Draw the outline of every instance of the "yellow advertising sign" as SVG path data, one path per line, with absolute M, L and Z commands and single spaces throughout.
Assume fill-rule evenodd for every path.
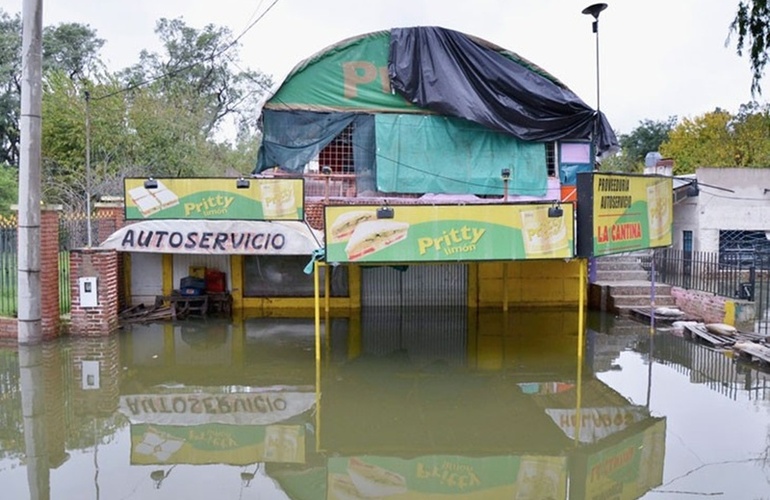
M 127 220 L 168 219 L 245 220 L 303 220 L 303 179 L 263 178 L 240 179 L 226 178 L 167 178 L 157 179 L 125 178 L 124 182 L 125 214 Z
M 391 497 L 405 500 L 436 499 L 486 499 L 493 500 L 501 498 L 542 499 L 566 499 L 567 489 L 567 458 L 560 456 L 508 456 L 470 457 L 447 455 L 431 455 L 414 458 L 405 458 L 369 455 L 352 457 L 330 457 L 327 462 L 328 482 L 327 500 L 336 500 Z
M 598 256 L 650 248 L 670 246 L 672 242 L 673 208 L 673 183 L 671 177 L 590 173 L 578 175 L 578 205 L 585 208 L 578 217 L 578 253 L 583 256 Z
M 665 448 L 666 419 L 656 419 L 643 430 L 597 452 L 585 455 L 579 453 L 574 462 L 572 481 L 577 498 L 612 498 L 620 500 L 630 500 L 637 499 L 662 483 Z
M 389 207 L 367 206 L 326 206 L 325 218 L 326 260 L 330 262 L 416 262 L 449 261 L 516 260 L 533 259 L 568 258 L 574 257 L 573 205 L 565 204 L 556 207 L 551 204 L 533 204 L 397 206 Z
M 305 463 L 305 439 L 304 426 L 297 424 L 276 424 L 265 426 L 245 426 L 214 424 L 187 426 L 137 424 L 131 426 L 131 463 L 139 465 L 162 464 L 207 464 L 220 463 L 243 465 L 260 462 Z

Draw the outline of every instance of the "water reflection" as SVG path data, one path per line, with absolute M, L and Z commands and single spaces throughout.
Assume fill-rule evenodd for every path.
M 691 431 L 693 417 L 685 409 L 719 404 L 719 412 L 697 414 L 701 429 L 729 419 L 766 432 L 768 387 L 765 373 L 665 332 L 650 338 L 647 326 L 593 315 L 585 336 L 585 358 L 580 359 L 576 311 L 472 312 L 454 309 L 379 309 L 355 317 L 323 320 L 323 357 L 317 368 L 313 318 L 252 319 L 139 325 L 108 339 L 70 339 L 42 346 L 0 349 L 0 480 L 7 498 L 277 498 L 305 499 L 412 498 L 480 498 L 554 499 L 666 497 L 671 491 L 732 495 L 718 479 L 698 477 L 713 454 L 734 457 L 730 471 L 747 479 L 732 492 L 759 492 L 745 498 L 760 498 L 769 477 L 758 458 L 766 447 L 729 444 Z

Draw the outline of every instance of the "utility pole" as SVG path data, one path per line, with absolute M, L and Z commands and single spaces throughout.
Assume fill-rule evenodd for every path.
M 90 93 L 87 89 L 84 93 L 85 101 L 86 139 L 86 211 L 87 233 L 87 247 L 92 248 L 91 195 L 91 190 L 90 143 L 91 126 L 90 125 Z
M 43 0 L 23 0 L 22 13 L 22 68 L 21 91 L 20 129 L 19 201 L 18 226 L 18 338 L 19 344 L 32 344 L 42 340 L 40 255 L 41 181 L 42 64 L 42 22 Z

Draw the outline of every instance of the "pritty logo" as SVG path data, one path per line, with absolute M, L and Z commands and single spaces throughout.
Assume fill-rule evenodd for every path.
M 443 231 L 442 235 L 434 238 L 428 237 L 418 238 L 419 255 L 424 255 L 431 247 L 437 251 L 442 251 L 447 255 L 463 252 L 476 251 L 476 244 L 486 231 L 485 229 L 463 226 L 462 228 Z
M 204 197 L 199 203 L 189 202 L 184 204 L 185 216 L 188 216 L 194 212 L 206 215 L 224 214 L 235 199 L 235 197 L 222 195 Z

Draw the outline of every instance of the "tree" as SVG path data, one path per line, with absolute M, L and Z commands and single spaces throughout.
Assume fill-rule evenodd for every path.
M 21 82 L 21 40 L 22 32 L 21 19 L 18 13 L 12 16 L 0 9 L 0 163 L 18 167 L 19 157 L 19 121 Z M 89 26 L 72 23 L 66 23 L 53 27 L 45 27 L 42 40 L 43 48 L 43 67 L 46 75 L 52 71 L 63 71 L 70 79 L 81 80 L 100 68 L 99 51 L 104 43 Z
M 141 51 L 139 63 L 121 73 L 128 86 L 138 86 L 150 82 L 150 88 L 167 99 L 185 107 L 189 112 L 203 117 L 201 125 L 204 135 L 208 140 L 223 126 L 227 119 L 231 119 L 241 127 L 255 124 L 259 100 L 272 84 L 270 77 L 254 70 L 243 70 L 238 67 L 238 43 L 228 28 L 209 25 L 200 30 L 190 27 L 181 19 L 170 20 L 163 18 L 156 24 L 156 32 L 163 43 L 165 54 Z
M 656 121 L 648 119 L 642 120 L 637 127 L 628 134 L 615 134 L 619 137 L 620 153 L 602 162 L 601 170 L 605 171 L 634 172 L 639 172 L 643 170 L 646 153 L 659 151 L 660 145 L 668 139 L 668 135 L 678 120 L 676 116 L 671 116 L 666 120 Z
M 737 13 L 730 27 L 730 34 L 738 34 L 736 50 L 741 57 L 747 48 L 753 74 L 751 88 L 752 94 L 761 94 L 760 82 L 766 65 L 768 61 L 768 49 L 770 49 L 770 5 L 769 0 L 743 0 L 739 2 Z
M 736 116 L 720 108 L 693 119 L 684 119 L 670 132 L 668 141 L 661 145 L 660 151 L 664 156 L 675 158 L 675 170 L 677 174 L 693 173 L 700 166 L 725 167 L 766 167 L 770 165 L 770 109 L 768 105 L 761 106 L 755 103 L 743 104 Z
M 18 166 L 19 156 L 19 124 L 21 80 L 21 19 L 18 13 L 12 17 L 0 9 L 0 76 L 0 118 L 0 164 Z
M 43 71 L 48 72 L 54 70 L 63 71 L 73 80 L 85 78 L 104 67 L 98 55 L 106 40 L 96 37 L 96 31 L 85 25 L 74 23 L 62 23 L 57 26 L 46 26 L 43 31 Z
M 0 165 L 0 216 L 7 216 L 11 214 L 10 206 L 17 203 L 18 185 L 18 170 L 7 166 Z

